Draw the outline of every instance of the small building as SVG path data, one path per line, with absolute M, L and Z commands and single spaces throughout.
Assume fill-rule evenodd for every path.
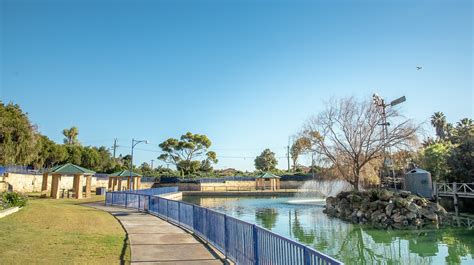
M 62 165 L 58 165 L 43 173 L 43 176 L 41 192 L 41 197 L 46 197 L 47 193 L 48 183 L 48 179 L 49 175 L 52 175 L 51 190 L 51 197 L 55 199 L 60 198 L 60 194 L 59 189 L 62 176 L 63 177 L 73 177 L 73 187 L 71 191 L 73 192 L 73 197 L 77 199 L 83 199 L 83 178 L 84 176 L 86 181 L 85 194 L 86 199 L 91 197 L 92 175 L 96 173 L 91 170 L 69 163 Z
M 405 174 L 404 189 L 409 191 L 414 194 L 427 198 L 433 198 L 433 188 L 431 175 L 428 171 L 418 168 L 416 168 Z
M 276 190 L 280 189 L 280 177 L 268 172 L 264 174 L 260 176 L 259 176 L 255 179 L 256 187 L 257 190 Z
M 128 170 L 121 170 L 123 171 L 116 172 L 112 174 L 109 174 L 108 191 L 134 190 L 136 190 L 140 189 L 141 185 L 141 179 L 142 175 L 139 174 L 134 172 L 129 173 L 131 172 Z M 127 182 L 124 186 L 123 182 Z

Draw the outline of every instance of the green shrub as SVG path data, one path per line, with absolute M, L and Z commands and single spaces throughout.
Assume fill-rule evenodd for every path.
M 16 192 L 4 192 L 0 197 L 1 201 L 0 206 L 3 209 L 13 207 L 22 207 L 26 205 L 27 201 L 27 196 Z

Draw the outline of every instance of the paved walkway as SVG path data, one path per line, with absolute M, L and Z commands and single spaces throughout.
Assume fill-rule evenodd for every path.
M 131 249 L 131 264 L 181 264 L 185 265 L 204 264 L 214 265 L 223 263 L 216 254 L 211 251 L 191 234 L 180 228 L 152 215 L 136 211 L 136 210 L 117 207 L 106 207 L 103 202 L 98 203 L 91 203 L 86 205 L 109 212 L 113 215 L 120 221 L 127 233 Z

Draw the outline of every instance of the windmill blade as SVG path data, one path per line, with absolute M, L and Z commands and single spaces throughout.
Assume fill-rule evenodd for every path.
M 390 104 L 390 106 L 394 106 L 404 102 L 406 101 L 406 97 L 404 96 L 403 96 L 395 100 L 393 100 Z

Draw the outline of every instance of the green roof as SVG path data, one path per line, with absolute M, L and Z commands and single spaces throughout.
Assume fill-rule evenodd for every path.
M 110 177 L 129 177 L 130 175 L 130 171 L 128 170 L 124 170 L 117 172 L 107 175 Z M 140 177 L 143 175 L 137 174 L 139 173 L 132 172 L 132 176 L 136 176 Z
M 67 163 L 67 164 L 55 166 L 49 170 L 49 173 L 54 174 L 71 175 L 78 174 L 91 175 L 95 174 L 95 171 L 90 170 L 71 163 Z
M 266 172 L 266 173 L 262 175 L 257 177 L 257 178 L 270 179 L 276 178 L 279 179 L 280 177 L 268 172 Z

